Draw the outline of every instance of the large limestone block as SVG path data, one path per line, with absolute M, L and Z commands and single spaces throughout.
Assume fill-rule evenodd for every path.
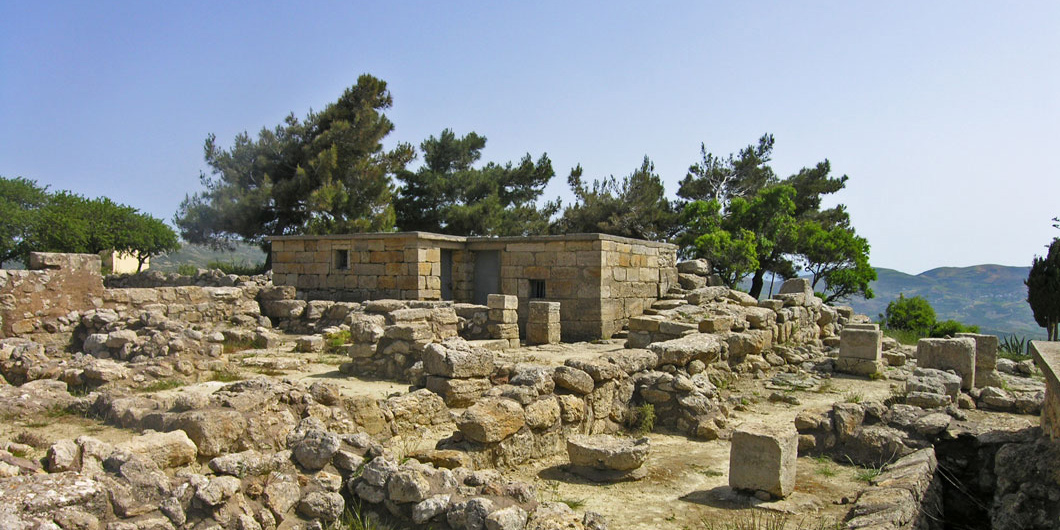
M 487 297 L 487 306 L 489 309 L 512 310 L 518 310 L 518 297 L 513 295 L 489 294 Z
M 184 412 L 179 415 L 174 425 L 175 429 L 183 430 L 196 445 L 201 456 L 214 457 L 234 450 L 240 437 L 246 429 L 247 422 L 238 411 L 230 410 L 207 409 Z
M 720 356 L 722 348 L 722 342 L 717 335 L 704 333 L 693 333 L 679 338 L 661 342 L 652 343 L 648 348 L 659 356 L 658 365 L 668 364 L 676 366 L 684 366 L 694 359 L 698 359 L 708 364 L 717 360 Z
M 436 376 L 428 376 L 426 380 L 426 388 L 431 391 L 441 396 L 447 406 L 452 407 L 465 407 L 470 405 L 477 399 L 486 393 L 491 387 L 490 380 L 483 378 L 454 379 Z
M 625 471 L 639 468 L 645 463 L 650 450 L 650 443 L 648 438 L 633 439 L 629 438 L 620 438 L 604 434 L 599 435 L 571 435 L 567 441 L 567 449 L 571 464 L 599 469 L 605 469 Z
M 1060 440 L 1060 342 L 1032 341 L 1030 350 L 1045 379 L 1046 385 L 1045 397 L 1041 414 L 1041 424 L 1043 433 L 1053 440 Z
M 558 344 L 561 340 L 561 324 L 557 323 L 545 323 L 529 322 L 527 325 L 527 344 L 535 345 L 542 344 Z
M 650 443 L 648 438 L 633 439 L 627 438 L 619 438 L 608 435 L 600 434 L 596 435 L 574 435 L 567 439 L 567 448 L 570 464 L 569 471 L 595 482 L 613 482 L 629 480 L 637 480 L 647 475 L 647 469 L 642 467 L 650 451 Z
M 882 334 L 879 330 L 859 329 L 848 327 L 844 328 L 841 334 L 840 350 L 839 357 L 844 358 L 864 359 L 874 361 L 880 361 L 882 352 Z
M 813 290 L 810 280 L 806 278 L 793 278 L 785 281 L 780 288 L 779 294 L 805 294 L 808 296 L 813 296 Z
M 705 259 L 694 259 L 677 263 L 677 272 L 685 274 L 692 274 L 700 276 L 708 276 L 713 272 L 712 267 L 709 261 Z
M 777 498 L 784 498 L 794 491 L 796 474 L 796 465 L 798 445 L 798 433 L 793 424 L 785 423 L 779 424 L 746 423 L 736 428 L 732 435 L 730 454 L 729 485 L 734 489 L 754 491 L 764 491 Z
M 450 378 L 461 378 L 488 377 L 494 371 L 494 359 L 493 352 L 487 349 L 474 347 L 462 339 L 451 339 L 439 344 L 435 343 L 429 344 L 425 349 L 423 357 L 425 368 L 428 374 L 438 376 Z
M 925 338 L 918 341 L 917 350 L 918 368 L 932 368 L 942 370 L 954 370 L 961 378 L 961 390 L 969 390 L 974 388 L 976 359 L 976 340 L 965 337 L 950 339 L 935 339 Z
M 535 300 L 529 302 L 529 321 L 534 322 L 539 322 L 558 323 L 560 320 L 561 310 L 561 306 L 560 302 L 552 302 Z
M 521 429 L 525 424 L 525 418 L 523 409 L 516 401 L 505 398 L 485 398 L 468 408 L 457 420 L 457 426 L 467 439 L 481 443 L 495 443 L 503 440 Z
M 991 335 L 972 333 L 957 333 L 954 338 L 971 338 L 976 342 L 975 361 L 975 386 L 979 388 L 989 386 L 1000 386 L 1000 377 L 996 371 L 996 365 L 999 340 L 996 335 Z
M 197 453 L 197 447 L 184 431 L 178 430 L 165 433 L 151 431 L 116 445 L 116 447 L 147 458 L 163 469 L 181 466 L 195 461 Z

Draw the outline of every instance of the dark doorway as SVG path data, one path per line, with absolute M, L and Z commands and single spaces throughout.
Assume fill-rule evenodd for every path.
M 453 300 L 453 279 L 452 275 L 453 261 L 453 254 L 452 250 L 441 249 L 441 296 L 442 300 Z
M 472 302 L 476 304 L 485 305 L 489 294 L 493 294 L 500 293 L 500 251 L 492 250 L 494 251 L 481 251 L 475 252 L 474 278 L 473 284 L 474 286 Z

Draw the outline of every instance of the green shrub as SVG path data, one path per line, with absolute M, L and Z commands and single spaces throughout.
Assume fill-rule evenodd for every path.
M 1017 337 L 1015 334 L 1000 338 L 998 350 L 999 354 L 1007 354 L 1011 356 L 1017 356 L 1022 357 L 1027 355 L 1027 346 L 1028 342 L 1026 337 Z
M 653 403 L 645 403 L 636 407 L 633 419 L 634 421 L 634 429 L 637 433 L 642 435 L 653 431 L 656 417 Z
M 198 269 L 194 265 L 190 264 L 182 264 L 177 267 L 177 273 L 183 276 L 194 276 L 198 274 Z
M 342 330 L 337 332 L 324 335 L 326 353 L 333 354 L 340 354 L 345 353 L 343 347 L 351 342 L 351 333 L 347 330 Z
M 936 321 L 935 311 L 925 299 L 919 296 L 906 298 L 900 293 L 899 298 L 890 302 L 885 311 L 885 327 L 892 329 L 914 331 L 926 336 L 931 331 Z
M 960 322 L 951 319 L 935 323 L 932 327 L 929 336 L 933 338 L 940 338 L 948 336 L 952 337 L 959 333 L 979 333 L 979 327 L 975 325 L 966 325 Z
M 264 262 L 256 264 L 252 264 L 245 261 L 236 262 L 232 261 L 210 261 L 206 266 L 211 269 L 217 269 L 221 271 L 225 274 L 233 274 L 241 276 L 250 276 L 262 274 L 266 271 Z

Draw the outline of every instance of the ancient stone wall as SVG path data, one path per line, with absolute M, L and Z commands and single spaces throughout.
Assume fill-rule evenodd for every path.
M 441 252 L 442 248 L 461 250 L 464 238 L 415 232 L 388 234 L 360 234 L 310 237 L 294 236 L 272 238 L 273 281 L 276 286 L 294 286 L 309 299 L 331 299 L 349 301 L 389 298 L 393 299 L 438 300 L 442 299 L 441 284 Z
M 104 290 L 100 271 L 101 263 L 98 255 L 83 254 L 30 253 L 29 270 L 0 270 L 0 337 L 21 336 L 41 341 L 49 345 L 55 345 L 69 338 L 69 334 L 79 321 L 76 316 L 72 318 L 70 314 L 102 306 Z
M 519 327 L 525 329 L 531 298 L 561 303 L 562 337 L 567 341 L 607 338 L 625 326 L 629 317 L 639 315 L 646 306 L 677 284 L 676 246 L 597 234 L 497 238 L 448 236 L 418 232 L 405 233 L 306 237 L 278 237 L 273 240 L 273 281 L 276 286 L 296 286 L 300 298 L 357 301 L 376 299 L 436 300 L 450 298 L 461 303 L 476 300 L 475 262 L 482 253 L 496 252 L 498 257 L 497 286 L 478 286 L 490 293 L 518 296 Z
M 105 289 L 102 295 L 103 307 L 115 310 L 121 318 L 139 312 L 157 312 L 171 319 L 177 319 L 190 324 L 217 324 L 229 322 L 247 325 L 258 325 L 261 313 L 259 304 L 256 299 L 259 289 L 255 287 L 209 287 L 187 286 L 179 287 Z

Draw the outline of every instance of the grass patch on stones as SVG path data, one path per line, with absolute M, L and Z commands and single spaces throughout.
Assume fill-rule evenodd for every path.
M 209 379 L 209 381 L 225 382 L 233 382 L 245 379 L 244 375 L 239 370 L 232 368 L 220 368 L 222 369 L 213 370 Z
M 181 387 L 185 385 L 185 383 L 176 379 L 160 379 L 152 382 L 137 389 L 138 392 L 146 393 L 163 391 Z

